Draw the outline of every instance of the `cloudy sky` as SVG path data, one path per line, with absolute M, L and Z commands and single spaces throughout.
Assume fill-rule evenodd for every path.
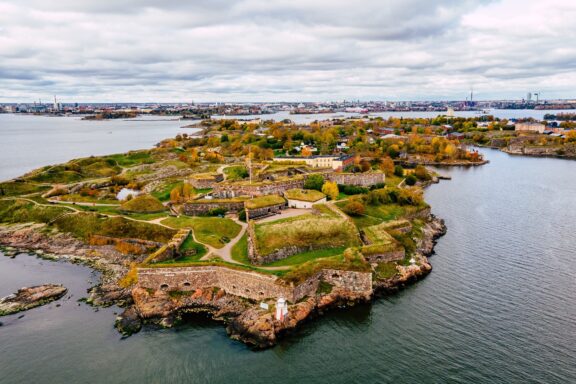
M 300 100 L 319 101 L 348 99 L 397 100 L 464 99 L 472 86 L 479 99 L 502 98 L 520 99 L 529 91 L 540 91 L 545 98 L 576 98 L 576 0 L 361 0 L 357 1 L 325 0 L 156 0 L 0 0 L 0 102 L 29 101 L 40 98 L 46 100 L 57 94 L 64 102 L 83 101 L 287 101 Z

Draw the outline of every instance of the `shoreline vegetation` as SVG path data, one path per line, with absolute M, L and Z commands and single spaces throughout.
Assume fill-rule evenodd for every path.
M 332 308 L 355 305 L 391 293 L 426 276 L 433 269 L 427 257 L 433 254 L 434 242 L 447 231 L 443 221 L 433 216 L 423 198 L 422 189 L 444 177 L 425 168 L 429 164 L 456 166 L 482 165 L 486 162 L 479 153 L 417 120 L 335 120 L 329 125 L 314 124 L 305 126 L 272 122 L 253 124 L 231 120 L 203 121 L 203 132 L 164 140 L 153 149 L 73 160 L 67 163 L 43 167 L 11 181 L 0 183 L 0 241 L 7 256 L 24 249 L 43 257 L 82 262 L 102 272 L 101 283 L 91 289 L 85 302 L 98 306 L 118 305 L 124 308 L 115 325 L 123 335 L 131 335 L 150 323 L 171 327 L 179 323 L 187 312 L 202 312 L 226 324 L 230 336 L 256 348 L 268 348 L 302 324 Z M 236 280 L 238 274 L 228 273 L 225 281 L 211 283 L 176 281 L 171 271 L 184 274 L 211 266 L 244 273 L 252 279 L 266 281 L 257 300 L 249 281 Z M 275 315 L 278 293 L 287 289 L 294 294 L 281 320 Z M 374 139 L 374 131 L 394 128 L 392 137 Z M 274 159 L 292 156 L 293 162 L 279 162 Z M 151 280 L 142 273 L 157 275 Z

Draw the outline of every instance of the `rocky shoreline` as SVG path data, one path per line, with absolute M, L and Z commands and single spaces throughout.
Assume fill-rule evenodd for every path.
M 69 235 L 57 233 L 48 235 L 42 232 L 42 225 L 24 225 L 0 226 L 0 244 L 14 248 L 8 254 L 16 252 L 15 248 L 30 251 L 42 257 L 62 259 L 87 265 L 102 272 L 100 284 L 90 289 L 86 303 L 97 306 L 119 305 L 126 308 L 117 318 L 115 325 L 119 332 L 127 336 L 139 331 L 144 324 L 154 324 L 164 327 L 171 327 L 179 323 L 190 313 L 203 313 L 215 320 L 224 323 L 230 337 L 258 349 L 274 346 L 278 340 L 296 329 L 304 323 L 321 315 L 332 308 L 341 308 L 369 302 L 381 296 L 394 293 L 426 276 L 433 269 L 426 256 L 432 255 L 436 240 L 446 232 L 446 226 L 442 220 L 431 215 L 422 229 L 422 236 L 417 243 L 417 250 L 413 257 L 417 263 L 406 266 L 398 266 L 398 274 L 394 278 L 375 280 L 372 292 L 360 293 L 337 288 L 308 297 L 288 307 L 288 313 L 283 321 L 275 320 L 273 310 L 260 308 L 257 304 L 217 289 L 198 289 L 191 294 L 184 295 L 178 292 L 152 291 L 139 287 L 124 289 L 118 286 L 117 281 L 127 270 L 126 256 L 120 254 L 111 247 L 87 245 Z
M 271 348 L 283 337 L 296 329 L 309 320 L 316 318 L 333 308 L 347 307 L 370 302 L 378 297 L 394 293 L 406 286 L 412 284 L 425 277 L 433 269 L 427 257 L 433 254 L 436 241 L 447 232 L 444 221 L 430 214 L 429 220 L 422 229 L 423 237 L 418 241 L 417 250 L 414 256 L 416 263 L 408 266 L 398 266 L 399 274 L 393 278 L 374 281 L 372 292 L 359 293 L 340 288 L 334 288 L 330 292 L 320 293 L 289 306 L 288 311 L 283 321 L 276 320 L 272 310 L 259 307 L 257 304 L 227 293 L 217 288 L 207 289 L 198 289 L 191 295 L 172 294 L 161 290 L 148 290 L 138 287 L 132 290 L 134 305 L 129 307 L 117 318 L 116 326 L 121 333 L 128 335 L 138 331 L 145 323 L 168 327 L 178 324 L 187 313 L 204 313 L 216 321 L 226 324 L 227 333 L 231 338 L 242 342 L 256 349 Z
M 97 306 L 124 305 L 131 303 L 130 290 L 120 288 L 117 283 L 118 279 L 126 273 L 129 267 L 129 262 L 124 255 L 115 250 L 112 246 L 90 246 L 68 234 L 62 233 L 46 233 L 44 224 L 30 224 L 0 225 L 0 248 L 6 257 L 14 257 L 20 253 L 27 253 L 35 255 L 40 258 L 53 261 L 60 260 L 85 265 L 100 272 L 100 284 L 90 289 L 86 301 L 89 304 Z
M 47 284 L 38 286 L 21 288 L 15 293 L 0 299 L 0 316 L 5 316 L 28 310 L 34 308 L 50 303 L 59 299 L 67 293 L 67 289 L 61 285 L 53 284 Z

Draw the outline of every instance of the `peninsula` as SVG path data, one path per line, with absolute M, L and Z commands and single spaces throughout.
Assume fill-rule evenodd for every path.
M 439 125 L 395 119 L 343 119 L 297 125 L 290 122 L 241 122 L 234 120 L 204 120 L 200 132 L 164 140 L 153 149 L 106 156 L 77 159 L 64 164 L 43 167 L 0 185 L 0 244 L 86 263 L 103 272 L 101 284 L 91 289 L 86 301 L 93 305 L 120 305 L 125 310 L 116 320 L 117 329 L 127 336 L 139 330 L 143 325 L 153 323 L 168 327 L 178 324 L 187 313 L 205 313 L 226 324 L 230 336 L 257 348 L 266 348 L 310 318 L 332 308 L 370 301 L 379 295 L 391 293 L 427 275 L 432 268 L 426 256 L 432 255 L 435 240 L 447 231 L 443 221 L 433 216 L 421 189 L 442 177 L 424 166 L 429 164 L 469 166 L 485 164 L 482 156 Z

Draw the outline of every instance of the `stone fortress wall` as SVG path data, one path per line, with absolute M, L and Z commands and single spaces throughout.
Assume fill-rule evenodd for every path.
M 241 211 L 244 207 L 244 201 L 216 201 L 205 200 L 201 201 L 195 201 L 182 204 L 182 213 L 191 216 L 204 215 L 208 214 L 211 210 L 220 208 L 224 208 L 228 211 L 232 211 L 236 212 Z
M 192 291 L 198 289 L 217 287 L 233 295 L 253 300 L 260 300 L 283 297 L 289 301 L 294 303 L 306 296 L 312 296 L 316 293 L 320 281 L 325 281 L 336 287 L 359 293 L 370 295 L 372 291 L 372 274 L 368 272 L 363 272 L 332 270 L 324 270 L 295 286 L 284 283 L 275 276 L 248 271 L 244 271 L 220 266 L 192 266 L 190 267 L 166 268 L 138 268 L 138 285 L 143 288 L 152 289 L 160 289 L 168 291 Z
M 372 173 L 332 173 L 328 174 L 326 178 L 338 184 L 345 185 L 350 185 L 366 187 L 370 187 L 370 186 L 385 182 L 385 177 L 384 173 L 379 173 L 376 172 Z
M 191 233 L 191 229 L 180 229 L 167 244 L 164 245 L 155 252 L 147 258 L 152 262 L 159 262 L 168 260 L 173 259 L 177 255 L 178 251 L 184 242 L 188 237 Z
M 219 198 L 231 198 L 239 196 L 250 196 L 254 197 L 274 194 L 281 195 L 287 190 L 297 188 L 304 188 L 304 179 L 302 178 L 289 180 L 281 181 L 262 182 L 253 184 L 237 183 L 222 183 L 215 185 L 215 186 L 212 192 L 213 196 Z

